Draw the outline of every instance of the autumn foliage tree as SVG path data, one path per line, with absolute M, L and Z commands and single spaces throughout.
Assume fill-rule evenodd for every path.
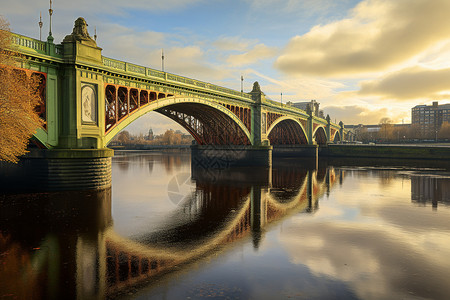
M 26 149 L 30 138 L 43 123 L 35 110 L 36 106 L 39 105 L 41 100 L 37 92 L 37 86 L 39 83 L 32 79 L 27 77 L 24 72 L 18 72 L 14 65 L 16 60 L 20 58 L 11 51 L 11 34 L 8 28 L 8 23 L 0 17 L 0 160 L 14 162 L 18 162 L 18 157 L 26 153 Z
M 129 132 L 124 130 L 119 133 L 117 139 L 119 143 L 123 145 L 128 144 L 130 143 L 131 137 Z

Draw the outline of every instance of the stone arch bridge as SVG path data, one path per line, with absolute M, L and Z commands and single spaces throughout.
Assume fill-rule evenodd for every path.
M 138 118 L 151 111 L 156 111 L 172 119 L 184 127 L 194 138 L 198 145 L 259 147 L 296 146 L 316 146 L 346 139 L 347 132 L 344 130 L 342 122 L 338 125 L 331 122 L 329 117 L 323 119 L 296 108 L 278 103 L 267 99 L 256 82 L 251 92 L 244 93 L 205 82 L 109 58 L 102 56 L 102 50 L 84 29 L 77 28 L 84 23 L 77 20 L 73 33 L 65 37 L 61 44 L 54 44 L 51 34 L 44 42 L 13 33 L 13 50 L 21 55 L 18 63 L 19 71 L 28 76 L 37 76 L 40 81 L 39 91 L 43 102 L 38 108 L 41 116 L 46 122 L 46 126 L 35 134 L 35 141 L 40 147 L 48 149 L 104 149 L 116 134 Z

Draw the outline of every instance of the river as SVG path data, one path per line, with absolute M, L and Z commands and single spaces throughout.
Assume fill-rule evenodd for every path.
M 448 299 L 450 294 L 450 169 L 447 162 L 376 160 L 321 160 L 317 163 L 300 159 L 274 158 L 272 168 L 225 168 L 213 169 L 192 162 L 189 152 L 161 152 L 117 151 L 112 162 L 112 187 L 105 190 L 49 193 L 0 195 L 0 299 L 324 299 Z

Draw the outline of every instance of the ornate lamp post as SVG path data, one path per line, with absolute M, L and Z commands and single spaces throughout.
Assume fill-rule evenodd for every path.
M 42 18 L 42 14 L 40 11 L 40 21 L 38 23 L 40 28 L 40 32 L 39 37 L 40 35 L 40 42 L 42 39 L 42 29 L 43 25 Z

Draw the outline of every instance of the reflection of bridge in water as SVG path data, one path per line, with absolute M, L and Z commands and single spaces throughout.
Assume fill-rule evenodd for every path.
M 305 170 L 296 165 L 289 167 L 284 166 L 278 169 L 275 164 L 273 171 L 252 169 L 250 174 L 261 174 L 251 182 L 239 181 L 249 171 L 244 169 L 226 170 L 215 170 L 213 174 L 196 178 L 193 169 L 193 177 L 196 181 L 196 192 L 187 197 L 163 227 L 168 228 L 146 235 L 137 237 L 138 242 L 120 236 L 112 230 L 107 230 L 105 234 L 107 257 L 106 276 L 109 283 L 105 294 L 112 295 L 142 282 L 146 282 L 152 277 L 167 273 L 221 250 L 228 244 L 248 236 L 252 237 L 254 247 L 258 248 L 262 236 L 263 228 L 277 222 L 286 216 L 301 212 L 313 213 L 318 207 L 318 199 L 328 192 L 335 182 L 337 176 L 333 168 L 321 170 Z
M 150 229 L 147 234 L 129 238 L 121 237 L 111 228 L 111 190 L 72 193 L 46 194 L 41 195 L 44 199 L 32 199 L 32 207 L 25 212 L 19 198 L 2 204 L 2 213 L 9 218 L 0 218 L 0 225 L 5 231 L 0 233 L 0 249 L 9 254 L 2 259 L 5 264 L 20 265 L 27 272 L 4 273 L 0 269 L 0 290 L 4 282 L 6 291 L 23 299 L 33 295 L 39 298 L 70 299 L 76 297 L 80 299 L 101 299 L 115 296 L 163 275 L 174 274 L 179 271 L 187 270 L 194 263 L 226 249 L 228 245 L 242 239 L 251 239 L 256 249 L 264 237 L 264 229 L 278 222 L 288 215 L 304 212 L 313 213 L 318 207 L 318 199 L 333 187 L 339 176 L 332 168 L 318 170 L 313 168 L 306 170 L 298 165 L 275 165 L 270 169 L 232 169 L 203 172 L 191 172 L 197 189 L 182 201 L 160 230 Z M 29 208 L 30 199 L 23 199 Z M 61 198 L 67 199 L 62 206 Z M 29 224 L 43 225 L 38 227 Z

